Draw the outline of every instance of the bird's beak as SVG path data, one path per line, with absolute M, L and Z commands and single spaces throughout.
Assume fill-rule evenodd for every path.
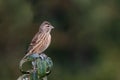
M 51 26 L 52 29 L 55 29 L 53 28 L 55 27 Z

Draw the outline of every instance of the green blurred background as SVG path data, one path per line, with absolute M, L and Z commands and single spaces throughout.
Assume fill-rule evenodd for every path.
M 51 57 L 54 63 L 54 66 L 52 72 L 49 76 L 49 80 L 120 80 L 120 0 L 0 0 L 0 80 L 15 80 L 21 75 L 22 75 L 19 70 L 18 67 L 19 62 L 25 54 L 23 53 L 25 53 L 30 42 L 33 37 L 38 30 L 39 26 L 42 22 L 46 20 L 50 22 L 55 28 L 52 32 L 52 42 L 50 46 L 45 52 L 47 55 Z

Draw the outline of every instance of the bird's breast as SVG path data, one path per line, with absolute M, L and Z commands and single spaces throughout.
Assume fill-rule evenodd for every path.
M 50 34 L 46 34 L 44 38 L 42 39 L 41 40 L 37 47 L 36 48 L 34 52 L 35 53 L 41 53 L 45 51 L 47 49 L 51 42 L 51 35 Z

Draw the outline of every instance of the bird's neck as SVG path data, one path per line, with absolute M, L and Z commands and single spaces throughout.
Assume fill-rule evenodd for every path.
M 51 31 L 46 31 L 40 30 L 39 32 L 41 33 L 50 34 Z

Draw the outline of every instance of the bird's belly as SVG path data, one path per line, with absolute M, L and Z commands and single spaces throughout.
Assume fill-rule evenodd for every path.
M 51 36 L 49 35 L 42 43 L 42 45 L 37 47 L 35 51 L 32 53 L 38 53 L 39 54 L 43 52 L 47 49 L 50 44 L 51 40 Z

